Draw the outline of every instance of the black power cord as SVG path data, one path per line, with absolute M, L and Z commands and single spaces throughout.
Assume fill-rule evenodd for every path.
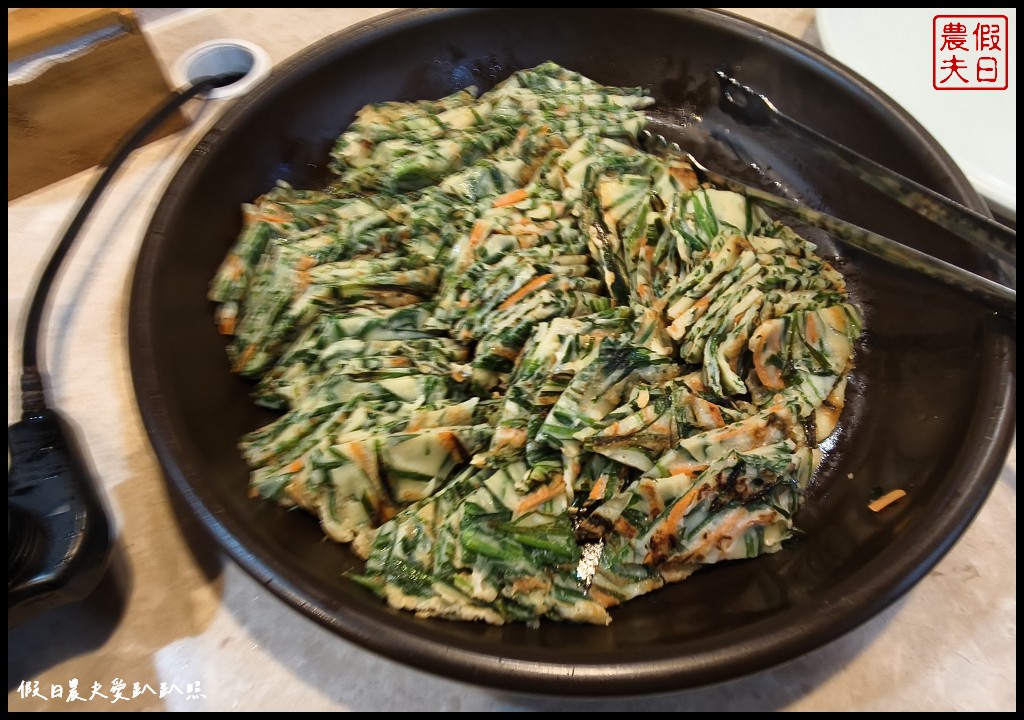
M 208 90 L 227 86 L 242 78 L 243 73 L 234 73 L 221 76 L 203 78 L 176 92 L 159 108 L 124 139 L 108 160 L 102 174 L 96 181 L 62 236 L 37 282 L 25 321 L 22 349 L 22 368 L 21 385 L 23 417 L 46 408 L 42 375 L 38 363 L 39 335 L 46 303 L 55 279 L 73 243 L 111 180 L 132 152 L 156 129 L 190 99 Z
M 8 628 L 39 611 L 86 597 L 97 586 L 107 569 L 112 543 L 109 519 L 73 428 L 55 411 L 47 406 L 44 376 L 40 366 L 40 333 L 46 304 L 59 271 L 71 247 L 109 183 L 131 153 L 184 103 L 206 91 L 235 83 L 244 73 L 235 73 L 201 79 L 176 92 L 120 143 L 67 227 L 35 285 L 25 322 L 22 346 L 21 421 L 9 426 L 8 517 Z

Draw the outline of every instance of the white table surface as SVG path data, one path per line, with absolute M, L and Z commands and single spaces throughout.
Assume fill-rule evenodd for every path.
M 585 700 L 517 696 L 443 679 L 374 655 L 328 632 L 271 595 L 207 541 L 200 540 L 203 566 L 189 549 L 169 505 L 167 490 L 141 425 L 131 389 L 126 343 L 127 291 L 136 252 L 161 191 L 205 123 L 224 108 L 210 108 L 193 129 L 147 146 L 134 155 L 89 225 L 64 272 L 49 315 L 47 360 L 54 404 L 77 423 L 114 514 L 127 581 L 125 605 L 118 621 L 110 600 L 54 611 L 9 633 L 9 710 L 589 710 L 1016 710 L 1016 490 L 1015 447 L 980 514 L 950 553 L 903 599 L 850 634 L 789 664 L 715 687 L 648 698 Z M 381 11 L 377 9 L 215 9 L 169 15 L 147 26 L 158 57 L 168 66 L 185 50 L 205 40 L 234 36 L 260 44 L 276 63 L 325 35 Z M 90 170 L 8 204 L 9 422 L 18 418 L 16 332 L 30 283 L 93 175 Z M 739 11 L 813 43 L 818 43 L 811 9 L 759 9 Z M 94 681 L 108 698 L 81 702 L 21 697 L 20 681 L 36 682 L 47 699 L 54 684 L 66 693 L 73 677 L 87 698 Z M 126 701 L 111 703 L 111 683 L 124 680 Z M 156 690 L 132 698 L 133 682 Z M 188 698 L 188 685 L 198 682 L 200 689 Z M 171 691 L 158 698 L 161 682 Z

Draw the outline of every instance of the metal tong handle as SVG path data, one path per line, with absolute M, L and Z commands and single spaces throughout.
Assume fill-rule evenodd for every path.
M 735 118 L 750 126 L 773 126 L 800 140 L 803 147 L 824 161 L 837 165 L 867 184 L 885 193 L 903 205 L 968 242 L 974 246 L 1015 268 L 1016 235 L 1014 231 L 838 143 L 782 113 L 764 96 L 721 71 L 716 71 L 722 86 L 721 108 Z
M 652 152 L 676 154 L 686 159 L 705 181 L 743 195 L 763 206 L 774 208 L 814 226 L 826 230 L 839 240 L 897 266 L 905 268 L 965 291 L 978 298 L 994 309 L 1015 319 L 1016 301 L 1015 290 L 934 257 L 886 237 L 804 205 L 758 189 L 706 168 L 694 157 L 663 137 L 645 130 L 642 135 L 644 143 Z

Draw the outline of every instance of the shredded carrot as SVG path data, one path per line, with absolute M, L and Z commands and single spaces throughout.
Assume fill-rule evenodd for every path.
M 714 438 L 717 442 L 741 436 L 750 431 L 751 427 L 742 420 L 729 426 L 726 426 L 720 430 L 716 431 Z
M 220 333 L 224 335 L 234 335 L 236 324 L 236 317 L 228 315 L 221 318 L 218 327 Z
M 592 586 L 589 591 L 589 596 L 603 607 L 608 608 L 616 606 L 619 604 L 619 600 L 613 596 L 602 591 Z
M 512 306 L 535 290 L 543 286 L 550 279 L 555 276 L 552 274 L 544 274 L 536 277 L 510 296 L 498 306 L 498 310 L 501 311 L 505 310 Z
M 496 208 L 500 208 L 512 205 L 526 199 L 528 195 L 527 191 L 523 188 L 519 188 L 496 198 L 492 203 L 492 207 Z
M 376 478 L 375 468 L 371 463 L 370 459 L 364 449 L 362 441 L 355 441 L 347 444 L 347 450 L 350 455 L 369 478 Z
M 550 589 L 550 584 L 547 580 L 536 577 L 521 577 L 512 581 L 512 585 L 513 595 L 525 595 L 536 590 L 544 590 L 546 591 Z
M 241 278 L 244 272 L 244 266 L 240 260 L 236 255 L 232 255 L 226 259 L 225 263 L 230 272 L 229 275 L 232 280 L 237 280 Z
M 473 225 L 473 230 L 469 235 L 469 244 L 471 248 L 482 240 L 487 230 L 487 223 L 482 220 L 477 220 Z
M 671 425 L 667 423 L 657 422 L 650 426 L 651 434 L 667 436 L 672 432 Z
M 478 220 L 474 225 L 468 240 L 469 249 L 475 248 L 487 235 L 490 229 L 490 223 L 483 220 Z
M 630 539 L 637 535 L 637 529 L 633 526 L 623 517 L 619 517 L 614 524 L 614 529 L 616 533 Z
M 607 486 L 608 476 L 606 475 L 601 475 L 596 481 L 592 487 L 588 496 L 588 501 L 597 501 L 603 498 Z
M 649 514 L 652 518 L 661 513 L 664 508 L 661 498 L 654 486 L 654 482 L 647 479 L 643 479 L 636 485 L 636 489 L 644 498 L 650 507 Z
M 692 506 L 700 494 L 700 492 L 706 485 L 702 483 L 692 488 L 682 497 L 675 504 L 670 512 L 668 519 L 673 519 L 673 516 L 677 514 L 677 508 L 682 507 L 681 514 L 677 519 L 681 521 L 681 515 L 685 515 Z
M 565 484 L 560 476 L 548 485 L 543 487 L 536 491 L 525 496 L 517 506 L 515 510 L 516 515 L 520 515 L 544 503 L 557 497 L 565 492 Z
M 708 402 L 706 405 L 706 409 L 708 413 L 712 418 L 716 427 L 724 427 L 725 422 L 720 409 L 716 404 Z
M 287 466 L 286 472 L 291 473 L 296 473 L 302 470 L 304 463 L 301 458 L 296 460 Z
M 270 223 L 287 223 L 292 219 L 287 215 L 279 212 L 269 211 L 264 211 L 259 216 L 259 220 Z
M 773 320 L 765 324 L 770 326 L 768 331 L 755 333 L 750 344 L 750 349 L 752 353 L 755 372 L 761 383 L 769 389 L 780 390 L 785 388 L 781 370 L 775 367 L 770 367 L 764 363 L 764 347 L 768 344 L 770 331 L 778 330 L 781 334 L 781 321 Z
M 304 256 L 299 259 L 296 263 L 296 269 L 300 271 L 304 271 L 314 267 L 317 263 L 316 259 L 312 257 L 308 256 Z
M 770 367 L 762 362 L 762 356 L 759 352 L 754 352 L 753 357 L 755 372 L 759 380 L 766 388 L 774 390 L 781 390 L 785 388 L 784 380 L 781 372 L 778 368 Z
M 806 317 L 806 335 L 807 339 L 810 343 L 817 344 L 819 337 L 818 329 L 813 314 L 808 314 Z
M 510 447 L 525 447 L 527 440 L 527 434 L 525 429 L 521 428 L 512 428 L 504 427 L 497 430 L 494 437 L 494 449 L 500 449 Z
M 438 434 L 438 442 L 457 462 L 461 463 L 465 458 L 464 448 L 454 433 L 450 432 L 442 432 Z
M 889 492 L 868 504 L 868 508 L 874 512 L 879 512 L 894 502 L 906 496 L 907 494 L 903 489 L 897 489 Z
M 708 464 L 692 463 L 678 463 L 670 466 L 667 469 L 673 476 L 682 474 L 693 475 L 708 469 Z
M 689 506 L 687 499 L 696 492 L 696 488 L 689 493 L 674 504 L 663 521 L 655 530 L 651 539 L 650 545 L 653 547 L 663 538 L 663 542 L 667 545 L 671 537 L 676 534 L 677 528 L 682 524 Z

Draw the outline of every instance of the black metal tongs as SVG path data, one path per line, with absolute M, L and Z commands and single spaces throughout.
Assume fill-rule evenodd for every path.
M 720 107 L 731 116 L 747 125 L 766 127 L 795 139 L 814 156 L 848 173 L 859 180 L 883 192 L 911 210 L 954 234 L 1001 263 L 1003 269 L 1015 287 L 1016 235 L 1014 231 L 863 156 L 783 114 L 764 96 L 719 70 L 717 74 L 722 88 Z M 661 135 L 648 129 L 644 133 L 643 142 L 650 151 L 683 155 L 703 179 L 830 232 L 837 239 L 898 266 L 906 268 L 967 292 L 994 309 L 1015 319 L 1016 299 L 1015 288 L 991 280 L 876 233 L 791 200 L 761 190 L 706 168 L 695 157 Z M 653 117 L 648 127 L 657 130 L 661 120 Z

